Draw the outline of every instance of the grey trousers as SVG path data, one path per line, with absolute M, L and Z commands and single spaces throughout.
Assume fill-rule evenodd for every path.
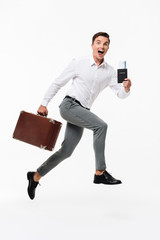
M 67 121 L 67 123 L 64 140 L 60 149 L 48 158 L 37 170 L 40 175 L 43 176 L 65 159 L 71 156 L 75 148 L 79 142 L 82 136 L 84 128 L 89 129 L 93 131 L 93 146 L 95 153 L 95 164 L 96 170 L 102 170 L 106 169 L 105 156 L 104 157 L 105 147 L 105 141 L 107 129 L 107 124 L 93 113 L 86 109 L 81 106 L 73 100 L 65 97 L 60 106 L 60 113 L 63 118 Z

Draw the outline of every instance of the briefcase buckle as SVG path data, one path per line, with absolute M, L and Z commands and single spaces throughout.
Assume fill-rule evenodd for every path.
M 49 123 L 50 122 L 52 123 L 55 124 L 55 120 L 54 119 L 50 119 Z
M 47 146 L 40 145 L 41 150 L 42 149 L 46 149 Z

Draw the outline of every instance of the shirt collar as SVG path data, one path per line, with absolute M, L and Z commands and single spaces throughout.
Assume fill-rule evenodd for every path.
M 94 59 L 92 53 L 90 56 L 90 66 L 97 65 Z M 107 66 L 107 62 L 105 62 L 105 59 L 100 66 L 102 66 L 106 67 Z

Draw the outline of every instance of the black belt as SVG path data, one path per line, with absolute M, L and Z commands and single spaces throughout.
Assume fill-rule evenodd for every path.
M 68 98 L 80 105 L 82 107 L 88 110 L 90 110 L 90 109 L 85 107 L 82 105 L 81 104 L 79 101 L 74 98 L 70 97 L 71 96 L 67 96 L 64 98 Z

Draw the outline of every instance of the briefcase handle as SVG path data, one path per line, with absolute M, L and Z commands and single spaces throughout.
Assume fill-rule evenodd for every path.
M 47 117 L 47 113 L 46 115 L 40 114 L 42 113 L 37 112 L 37 115 L 45 117 Z

